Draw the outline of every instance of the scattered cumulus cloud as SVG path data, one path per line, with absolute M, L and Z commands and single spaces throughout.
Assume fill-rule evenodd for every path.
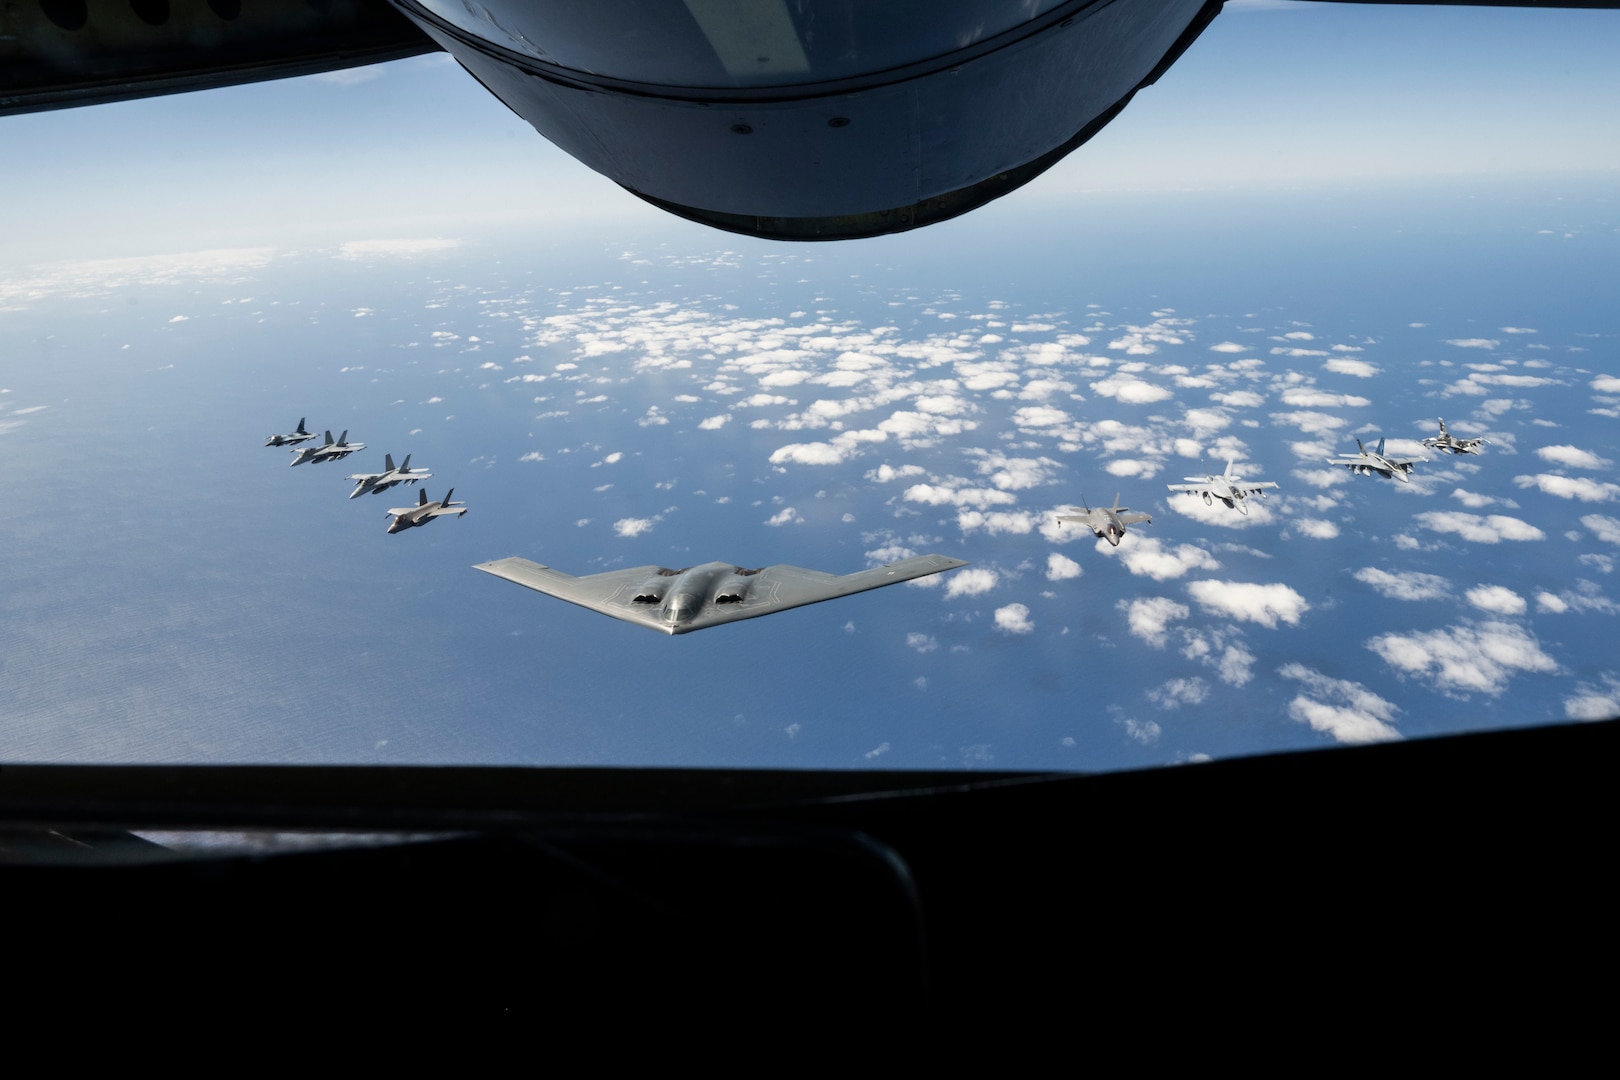
M 1303 596 L 1288 585 L 1280 583 L 1264 584 L 1214 580 L 1193 581 L 1186 587 L 1190 596 L 1207 610 L 1236 620 L 1254 622 L 1269 628 L 1275 628 L 1279 622 L 1296 625 L 1310 606 Z
M 1449 696 L 1464 696 L 1475 692 L 1497 697 L 1504 692 L 1511 677 L 1520 672 L 1551 673 L 1558 670 L 1558 664 L 1542 650 L 1537 640 L 1520 625 L 1491 621 L 1477 626 L 1455 625 L 1436 630 L 1381 634 L 1367 642 L 1367 647 L 1400 675 L 1426 680 L 1437 690 Z
M 1339 743 L 1358 744 L 1396 740 L 1402 737 L 1394 725 L 1397 707 L 1359 683 L 1331 677 L 1301 663 L 1291 663 L 1278 670 L 1284 678 L 1302 683 L 1302 690 L 1287 706 L 1289 718 L 1330 736 Z
M 1034 628 L 1034 624 L 1030 617 L 1029 607 L 1021 603 L 1014 603 L 997 609 L 994 614 L 995 627 L 1000 632 L 1019 635 L 1030 633 Z

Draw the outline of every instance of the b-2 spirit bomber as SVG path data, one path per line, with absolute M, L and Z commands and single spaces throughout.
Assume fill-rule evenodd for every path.
M 1212 505 L 1217 499 L 1229 508 L 1234 508 L 1244 515 L 1250 513 L 1246 501 L 1249 496 L 1262 497 L 1265 490 L 1278 488 L 1276 482 L 1244 481 L 1234 470 L 1235 459 L 1229 459 L 1223 474 L 1183 478 L 1190 483 L 1167 486 L 1171 491 L 1202 496 L 1205 505 Z
M 675 570 L 651 565 L 575 577 L 523 558 L 511 557 L 475 565 L 476 569 L 609 616 L 674 635 L 769 614 L 890 585 L 967 565 L 963 560 L 930 553 L 842 576 L 784 564 L 750 570 L 720 561 Z
M 1116 493 L 1115 504 L 1111 507 L 1090 508 L 1082 496 L 1083 512 L 1060 513 L 1056 519 L 1060 524 L 1080 523 L 1091 529 L 1098 538 L 1106 540 L 1116 548 L 1125 534 L 1127 525 L 1141 523 L 1152 524 L 1151 515 L 1141 512 L 1133 512 L 1128 508 L 1119 505 L 1120 494 Z

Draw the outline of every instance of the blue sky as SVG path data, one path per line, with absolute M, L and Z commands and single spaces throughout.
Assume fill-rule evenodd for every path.
M 295 244 L 324 241 L 362 226 L 470 227 L 526 219 L 562 225 L 603 219 L 655 228 L 660 216 L 555 150 L 442 54 L 366 69 L 151 100 L 0 119 L 8 193 L 7 263 L 266 242 Z M 1390 9 L 1353 5 L 1233 3 L 1180 62 L 1103 133 L 1016 198 L 1029 203 L 1086 191 L 1145 191 L 1351 185 L 1427 176 L 1596 171 L 1620 176 L 1619 18 L 1613 12 Z

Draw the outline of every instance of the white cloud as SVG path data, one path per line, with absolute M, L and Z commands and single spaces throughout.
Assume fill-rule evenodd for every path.
M 613 527 L 617 536 L 629 538 L 638 536 L 650 530 L 658 519 L 654 518 L 626 518 L 616 521 Z
M 997 609 L 994 614 L 995 627 L 999 631 L 1011 634 L 1026 634 L 1032 632 L 1034 628 L 1028 607 L 1021 603 L 1014 603 Z
M 803 519 L 799 512 L 794 507 L 787 507 L 764 522 L 768 526 L 776 527 L 791 523 L 802 523 Z
M 1465 599 L 1475 607 L 1492 614 L 1514 616 L 1524 614 L 1527 609 L 1527 603 L 1525 599 L 1510 589 L 1499 585 L 1482 585 L 1465 592 Z
M 1361 378 L 1369 378 L 1378 374 L 1380 370 L 1377 366 L 1362 360 L 1343 358 L 1336 358 L 1326 361 L 1322 366 L 1324 371 Z
M 1167 597 L 1150 597 L 1131 600 L 1121 600 L 1116 605 L 1117 609 L 1125 613 L 1130 633 L 1156 648 L 1163 648 L 1166 643 L 1168 627 L 1171 622 L 1188 618 L 1191 612 L 1187 606 Z
M 1302 682 L 1305 688 L 1288 706 L 1289 717 L 1331 737 L 1340 743 L 1355 744 L 1394 740 L 1402 737 L 1393 724 L 1398 707 L 1355 682 L 1333 678 L 1300 663 L 1291 663 L 1278 670 L 1282 677 Z
M 1207 610 L 1238 620 L 1255 622 L 1268 628 L 1275 628 L 1279 621 L 1296 626 L 1304 612 L 1310 610 L 1310 605 L 1300 593 L 1283 583 L 1264 584 L 1211 580 L 1191 582 L 1187 587 L 1189 595 Z
M 1294 528 L 1303 536 L 1315 539 L 1333 539 L 1340 535 L 1340 529 L 1336 524 L 1330 521 L 1319 519 L 1301 518 L 1294 523 Z
M 1441 576 L 1416 572 L 1407 572 L 1396 575 L 1373 567 L 1365 567 L 1355 572 L 1353 576 L 1359 581 L 1369 585 L 1384 597 L 1408 601 L 1440 599 L 1450 595 L 1450 583 Z
M 1529 334 L 1536 334 L 1538 331 L 1532 328 L 1525 328 L 1509 326 L 1499 327 L 1501 332 L 1512 335 Z
M 1600 540 L 1613 544 L 1620 544 L 1620 519 L 1594 514 L 1584 516 L 1580 519 L 1582 524 Z
M 997 572 L 988 568 L 972 567 L 959 570 L 950 575 L 946 584 L 945 595 L 947 599 L 965 596 L 974 596 L 987 593 L 997 585 L 999 578 Z
M 1222 353 L 1241 353 L 1250 350 L 1244 345 L 1232 342 L 1223 342 L 1209 347 L 1210 351 L 1214 351 Z
M 1477 627 L 1455 625 L 1434 631 L 1384 634 L 1367 641 L 1367 647 L 1403 676 L 1426 677 L 1440 692 L 1455 696 L 1478 692 L 1494 696 L 1502 694 L 1512 674 L 1523 671 L 1550 673 L 1559 669 L 1555 661 L 1543 652 L 1535 638 L 1518 625 L 1489 621 Z
M 167 321 L 170 323 L 177 323 L 187 321 L 189 320 L 189 316 L 181 314 L 172 317 Z
M 1182 629 L 1183 655 L 1216 670 L 1223 682 L 1239 688 L 1252 680 L 1252 669 L 1256 659 L 1241 639 L 1241 632 L 1234 628 L 1207 628 L 1200 630 Z
M 1048 554 L 1048 563 L 1045 575 L 1048 581 L 1056 581 L 1069 580 L 1081 576 L 1082 569 L 1079 563 L 1057 552 L 1053 552 Z
M 865 474 L 865 478 L 874 482 L 885 483 L 895 479 L 900 479 L 922 475 L 927 471 L 918 465 L 907 465 L 896 468 L 886 463 L 877 468 L 869 471 Z
M 1353 395 L 1332 393 L 1309 387 L 1299 387 L 1285 391 L 1280 397 L 1284 404 L 1300 408 L 1359 407 L 1371 404 L 1370 399 Z
M 1565 715 L 1568 719 L 1586 721 L 1602 720 L 1620 717 L 1620 680 L 1611 675 L 1604 675 L 1604 686 L 1597 686 L 1585 683 L 1579 683 L 1576 694 L 1564 699 Z
M 1435 532 L 1456 534 L 1471 542 L 1492 544 L 1502 541 L 1525 541 L 1546 539 L 1543 531 L 1519 519 L 1502 515 L 1482 516 L 1450 511 L 1430 511 L 1416 514 L 1413 519 L 1421 526 Z
M 337 257 L 346 260 L 357 260 L 370 257 L 411 257 L 443 251 L 457 247 L 461 241 L 444 238 L 403 238 L 399 239 L 381 239 L 349 241 L 340 245 Z
M 1118 557 L 1132 575 L 1149 577 L 1157 581 L 1179 578 L 1196 569 L 1218 570 L 1221 564 L 1207 551 L 1192 544 L 1183 544 L 1171 549 L 1156 539 L 1129 532 L 1117 549 L 1102 540 L 1097 541 L 1098 551 Z
M 1099 395 L 1114 398 L 1123 404 L 1151 404 L 1173 397 L 1173 391 L 1161 386 L 1143 381 L 1132 376 L 1121 374 L 1090 384 L 1092 390 Z
M 842 463 L 853 451 L 853 447 L 841 448 L 825 442 L 789 444 L 779 448 L 771 454 L 769 460 L 771 464 L 834 465 Z
M 725 426 L 732 418 L 732 414 L 727 413 L 706 418 L 699 423 L 700 430 L 717 430 Z
M 1156 704 L 1165 709 L 1175 709 L 1185 705 L 1200 705 L 1208 698 L 1210 687 L 1202 678 L 1195 676 L 1191 678 L 1177 678 L 1169 680 L 1161 686 L 1148 692 L 1148 697 Z
M 1495 349 L 1500 343 L 1498 339 L 1468 338 L 1466 339 L 1447 339 L 1446 343 L 1460 348 Z
M 1592 470 L 1608 467 L 1612 462 L 1589 451 L 1570 445 L 1554 445 L 1539 448 L 1534 452 L 1543 459 L 1566 467 Z
M 521 456 L 518 460 L 521 462 L 535 462 L 545 460 L 545 455 L 537 451 L 531 451 Z
M 1557 474 L 1516 475 L 1514 482 L 1521 488 L 1535 487 L 1545 493 L 1566 499 L 1576 499 L 1586 502 L 1599 502 L 1610 501 L 1620 496 L 1620 485 L 1595 481 L 1585 477 L 1568 477 Z
M 907 633 L 906 646 L 924 654 L 937 650 L 939 646 L 937 639 L 930 635 L 918 632 Z
M 1591 381 L 1590 385 L 1592 389 L 1601 393 L 1620 393 L 1620 376 L 1608 375 L 1599 375 Z
M 1275 517 L 1269 505 L 1253 496 L 1244 501 L 1250 512 L 1246 515 L 1235 508 L 1228 508 L 1217 499 L 1206 505 L 1199 495 L 1179 493 L 1169 496 L 1166 501 L 1170 509 L 1202 524 L 1237 529 L 1274 524 Z

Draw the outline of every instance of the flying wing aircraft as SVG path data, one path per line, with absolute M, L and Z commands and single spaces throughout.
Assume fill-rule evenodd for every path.
M 301 417 L 294 432 L 286 434 L 273 434 L 268 437 L 265 443 L 267 447 L 294 446 L 300 443 L 317 438 L 316 434 L 306 430 L 305 425 L 306 418 Z
M 1090 508 L 1083 498 L 1084 511 L 1058 515 L 1056 519 L 1060 524 L 1081 523 L 1091 529 L 1098 538 L 1105 539 L 1116 548 L 1125 534 L 1127 525 L 1141 523 L 1151 523 L 1152 519 L 1149 514 L 1132 511 L 1119 505 L 1120 494 L 1116 492 L 1116 499 L 1113 507 Z
M 385 454 L 385 471 L 381 473 L 349 475 L 348 479 L 356 481 L 356 486 L 348 498 L 352 499 L 368 493 L 375 494 L 380 493 L 395 485 L 409 485 L 433 475 L 429 472 L 420 468 L 413 470 L 410 465 L 410 455 L 406 455 L 400 466 L 396 468 L 390 454 Z
M 1223 474 L 1183 478 L 1190 483 L 1166 486 L 1172 491 L 1202 496 L 1204 503 L 1210 506 L 1216 499 L 1245 515 L 1249 513 L 1246 499 L 1250 496 L 1262 497 L 1265 490 L 1278 488 L 1275 482 L 1244 481 L 1234 470 L 1235 459 L 1229 459 Z
M 675 570 L 651 565 L 575 577 L 523 558 L 511 557 L 475 565 L 477 569 L 609 616 L 674 635 L 841 597 L 968 565 L 962 560 L 930 553 L 841 576 L 784 564 L 751 570 L 720 561 Z
M 1385 439 L 1381 438 L 1374 450 L 1369 451 L 1358 437 L 1357 442 L 1360 453 L 1356 455 L 1345 455 L 1332 459 L 1327 459 L 1329 464 L 1347 467 L 1353 474 L 1368 475 L 1375 473 L 1386 478 L 1392 478 L 1404 483 L 1410 483 L 1410 472 L 1415 464 L 1426 459 L 1406 459 L 1396 460 L 1384 456 Z
M 365 443 L 348 443 L 346 429 L 335 442 L 328 429 L 324 432 L 325 442 L 321 446 L 307 447 L 296 451 L 297 457 L 289 464 L 296 466 L 306 462 L 319 463 L 341 459 L 351 453 L 365 449 Z
M 1223 0 L 955 0 L 947 5 L 925 0 L 753 0 L 348 0 L 344 3 L 259 0 L 244 19 L 240 2 L 130 4 L 128 0 L 44 0 L 7 7 L 6 39 L 0 41 L 0 114 L 60 108 L 332 70 L 442 49 L 540 134 L 589 167 L 660 209 L 719 229 L 784 240 L 828 240 L 902 232 L 961 215 L 1022 186 L 1083 145 L 1168 70 L 1221 12 Z M 1488 6 L 1620 8 L 1620 0 L 1472 0 Z
M 391 534 L 410 528 L 425 525 L 438 516 L 453 514 L 459 517 L 468 512 L 465 503 L 452 503 L 453 489 L 448 490 L 442 501 L 429 501 L 425 489 L 419 493 L 419 502 L 415 507 L 391 508 L 386 513 L 394 518 L 387 528 L 387 532 Z
M 1448 430 L 1443 418 L 1438 418 L 1440 435 L 1423 439 L 1421 444 L 1429 449 L 1445 450 L 1457 455 L 1481 453 L 1480 447 L 1488 441 L 1482 437 L 1459 439 L 1454 437 Z

